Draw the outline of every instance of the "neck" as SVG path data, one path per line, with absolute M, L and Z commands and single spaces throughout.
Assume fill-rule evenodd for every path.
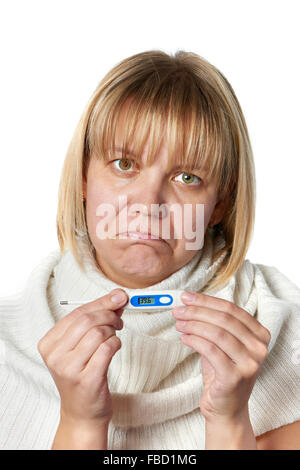
M 160 272 L 155 275 L 148 274 L 143 268 L 142 272 L 136 270 L 136 272 L 131 271 L 127 273 L 122 272 L 118 269 L 114 269 L 109 265 L 102 260 L 97 253 L 95 256 L 98 269 L 101 271 L 106 278 L 119 285 L 122 287 L 133 289 L 140 289 L 148 287 L 161 282 L 165 279 L 172 275 L 175 272 L 183 266 L 175 266 L 172 271 L 167 270 L 168 266 L 164 267 L 166 268 L 158 271 Z M 185 264 L 186 264 L 191 260 L 189 259 Z

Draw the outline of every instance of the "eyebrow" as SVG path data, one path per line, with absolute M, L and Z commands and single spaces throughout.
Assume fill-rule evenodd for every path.
M 200 165 L 198 165 L 194 167 L 189 169 L 189 171 L 193 171 L 194 170 L 198 171 L 202 171 L 205 173 L 206 173 L 205 168 L 204 168 Z M 175 171 L 183 168 L 183 165 L 177 165 L 173 167 L 172 170 Z M 136 157 L 135 153 L 131 150 L 129 149 L 127 153 L 127 155 L 131 156 Z M 123 152 L 123 148 L 119 146 L 115 146 L 115 150 L 121 153 Z

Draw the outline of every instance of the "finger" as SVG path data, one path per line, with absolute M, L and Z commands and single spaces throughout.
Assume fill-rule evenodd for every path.
M 237 318 L 224 312 L 207 308 L 200 306 L 187 306 L 181 314 L 176 314 L 176 309 L 173 310 L 175 318 L 179 320 L 190 320 L 206 322 L 222 328 L 234 336 L 241 342 L 242 342 L 253 358 L 259 361 L 266 351 L 266 345 L 243 323 Z
M 192 300 L 186 300 L 182 293 L 181 297 L 182 301 L 187 305 L 192 305 L 206 307 L 212 309 L 221 311 L 233 316 L 238 319 L 250 330 L 260 339 L 268 344 L 270 340 L 270 332 L 259 322 L 251 315 L 245 310 L 239 307 L 232 302 L 212 296 L 203 293 L 191 292 L 194 296 Z
M 125 290 L 118 288 L 112 291 L 108 294 L 101 297 L 91 302 L 84 304 L 81 308 L 82 312 L 96 311 L 100 306 L 108 310 L 114 310 L 114 311 L 118 309 L 126 304 L 128 300 L 128 296 Z
M 123 312 L 122 306 L 126 304 L 128 297 L 125 291 L 119 288 L 113 290 L 108 294 L 93 301 L 85 304 L 75 309 L 56 323 L 46 334 L 40 341 L 38 344 L 42 346 L 43 350 L 48 350 L 54 342 L 63 337 L 65 333 L 72 323 L 85 313 L 93 312 L 99 308 L 104 308 L 115 311 L 118 310 L 119 317 Z M 122 293 L 125 295 L 123 300 L 121 300 L 118 302 L 114 302 L 113 298 L 116 293 Z
M 204 356 L 211 365 L 215 370 L 216 375 L 221 378 L 225 378 L 229 376 L 233 375 L 234 368 L 234 364 L 230 358 L 215 344 L 211 342 L 204 338 L 191 334 L 185 335 L 185 334 L 181 336 L 181 341 L 188 346 L 192 348 L 201 355 Z
M 87 363 L 86 366 L 82 372 L 82 374 L 90 376 L 92 378 L 93 382 L 102 378 L 105 379 L 107 378 L 107 373 L 109 365 L 113 357 L 117 350 L 121 348 L 121 342 L 120 338 L 115 335 L 112 335 L 98 347 Z
M 72 323 L 79 317 L 84 314 L 88 314 L 95 311 L 104 309 L 107 310 L 111 310 L 115 311 L 120 309 L 127 302 L 128 298 L 127 293 L 123 290 L 118 288 L 103 296 L 91 302 L 82 305 L 63 318 L 60 325 L 57 324 L 58 328 L 58 333 L 62 336 Z M 121 295 L 122 298 L 116 299 L 116 295 Z
M 123 322 L 112 310 L 105 310 L 103 309 L 99 311 L 88 313 L 84 313 L 73 322 L 66 331 L 62 338 L 60 338 L 53 343 L 52 344 L 52 348 L 62 355 L 74 349 L 85 335 L 92 329 L 98 329 L 104 326 L 111 326 L 114 330 L 122 328 Z
M 74 367 L 74 374 L 80 373 L 84 368 L 91 357 L 102 343 L 115 334 L 115 329 L 110 326 L 105 325 L 98 328 L 93 328 L 88 331 L 81 339 L 77 345 L 73 350 L 69 352 L 69 362 L 72 363 L 72 367 Z
M 235 363 L 244 367 L 243 365 L 249 363 L 250 356 L 245 346 L 240 341 L 227 331 L 220 327 L 206 322 L 196 321 L 186 321 L 185 325 L 180 326 L 176 324 L 176 328 L 181 332 L 201 337 L 211 342 L 217 346 Z

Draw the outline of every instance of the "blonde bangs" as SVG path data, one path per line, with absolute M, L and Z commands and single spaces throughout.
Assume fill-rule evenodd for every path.
M 118 92 L 110 93 L 104 97 L 101 106 L 95 107 L 90 119 L 87 131 L 86 146 L 86 158 L 94 157 L 107 161 L 115 156 L 116 148 L 116 128 L 121 112 L 125 112 L 122 128 L 122 158 L 127 158 L 132 155 L 139 161 L 147 142 L 149 145 L 149 152 L 147 153 L 146 164 L 151 165 L 155 159 L 163 138 L 166 137 L 168 148 L 167 171 L 171 171 L 173 167 L 180 168 L 185 171 L 191 173 L 196 169 L 208 181 L 214 180 L 218 188 L 222 180 L 222 195 L 228 191 L 229 186 L 233 172 L 232 163 L 228 157 L 232 152 L 232 141 L 230 137 L 229 124 L 220 108 L 215 112 L 216 107 L 209 93 L 203 93 L 189 74 L 180 72 L 176 75 L 169 75 L 161 82 L 157 84 L 157 76 L 153 74 L 146 80 L 142 80 L 137 88 L 133 91 L 129 84 L 118 87 Z

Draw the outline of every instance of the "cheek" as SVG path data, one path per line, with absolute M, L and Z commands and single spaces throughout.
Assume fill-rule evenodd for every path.
M 100 213 L 101 207 L 102 205 L 107 204 L 111 211 L 109 213 L 113 214 L 113 208 L 116 214 L 118 210 L 118 197 L 115 191 L 113 191 L 103 185 L 98 183 L 94 185 L 92 184 L 88 185 L 87 197 L 86 212 L 87 224 L 90 232 L 95 233 L 97 224 L 104 216 L 108 220 L 110 219 L 107 211 L 105 214 L 105 205 L 102 209 L 102 213 Z
M 100 183 L 97 184 L 91 184 L 88 186 L 87 197 L 87 201 L 89 206 L 95 208 L 100 204 L 103 203 L 113 202 L 115 195 L 116 194 L 104 185 Z
M 208 185 L 203 195 L 202 201 L 198 201 L 205 205 L 204 206 L 203 212 L 204 222 L 204 229 L 206 230 L 207 227 L 211 218 L 211 216 L 214 211 L 215 206 L 217 201 L 217 193 L 216 189 L 214 185 Z
M 192 229 L 194 232 L 199 231 L 203 223 L 204 233 L 210 220 L 211 215 L 214 209 L 214 202 L 202 202 L 198 201 L 197 203 L 192 204 L 192 208 L 185 206 L 183 208 L 183 213 L 186 214 L 183 218 L 183 224 L 187 224 L 187 227 Z M 197 208 L 197 204 L 199 205 Z
M 204 209 L 204 224 L 205 228 L 206 228 L 210 220 L 212 213 L 213 213 L 215 204 L 213 203 L 206 203 Z

